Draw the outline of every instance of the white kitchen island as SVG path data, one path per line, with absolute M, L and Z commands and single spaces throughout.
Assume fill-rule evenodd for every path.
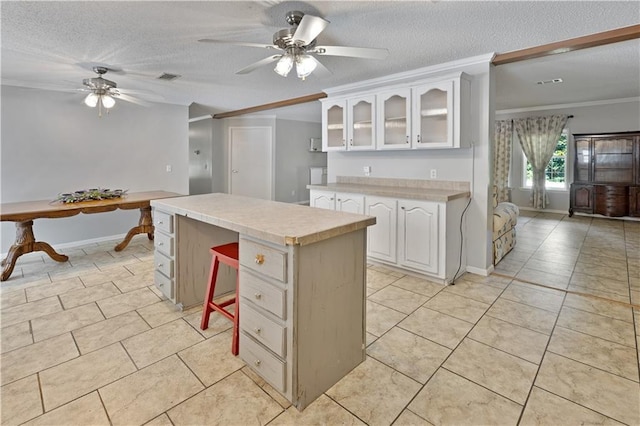
M 240 357 L 255 371 L 301 410 L 365 359 L 366 227 L 375 224 L 375 218 L 361 215 L 310 208 L 302 206 L 224 194 L 206 194 L 152 201 L 156 239 L 155 248 L 155 285 L 174 303 L 185 308 L 203 303 L 211 259 L 210 247 L 235 241 L 239 241 L 240 285 Z M 235 291 L 235 271 L 221 267 L 215 297 Z

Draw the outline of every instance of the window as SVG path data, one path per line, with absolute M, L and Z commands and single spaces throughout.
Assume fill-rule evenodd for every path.
M 566 189 L 566 176 L 567 158 L 568 136 L 564 130 L 559 139 L 554 153 L 545 171 L 546 179 L 545 188 L 550 189 Z M 531 187 L 533 175 L 531 165 L 523 154 L 525 167 L 524 168 L 525 172 L 524 181 L 525 187 Z

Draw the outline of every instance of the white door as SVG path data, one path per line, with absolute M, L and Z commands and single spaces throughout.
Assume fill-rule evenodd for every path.
M 396 263 L 397 221 L 397 201 L 392 199 L 373 197 L 366 197 L 365 206 L 365 214 L 376 217 L 376 224 L 367 228 L 367 235 L 368 239 L 367 250 L 367 255 L 372 258 Z
M 399 200 L 398 204 L 399 208 L 399 233 L 398 237 L 399 261 L 400 265 L 427 272 L 438 274 L 438 203 Z
M 336 200 L 335 209 L 339 211 L 360 214 L 364 214 L 364 196 L 360 196 L 351 194 L 336 193 L 335 196 Z
M 313 207 L 326 209 L 331 210 L 335 210 L 335 200 L 334 193 L 321 191 L 311 190 L 310 193 L 310 206 Z
M 230 158 L 229 179 L 229 194 L 238 195 L 271 200 L 272 194 L 272 127 L 229 127 L 229 154 Z

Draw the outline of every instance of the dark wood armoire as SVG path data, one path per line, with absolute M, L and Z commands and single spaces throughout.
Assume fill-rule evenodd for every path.
M 599 214 L 612 217 L 631 216 L 640 216 L 640 131 L 632 132 L 597 134 L 573 134 L 574 152 L 574 178 L 570 191 L 570 204 L 569 215 L 578 212 L 593 214 Z

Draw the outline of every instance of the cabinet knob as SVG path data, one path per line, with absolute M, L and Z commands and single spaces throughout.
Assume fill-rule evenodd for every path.
M 158 246 L 162 246 L 165 244 L 162 242 L 158 242 Z
M 161 264 L 160 262 L 157 266 L 158 268 L 162 268 L 163 266 L 162 262 Z
M 157 221 L 156 224 L 158 225 L 162 225 L 163 223 L 163 221 Z
M 403 206 L 400 208 L 403 210 L 405 210 L 405 207 Z
M 350 139 L 350 144 L 352 147 L 353 143 L 353 139 Z
M 408 134 L 406 137 L 406 143 L 408 144 L 410 141 L 410 137 Z
M 343 146 L 346 145 L 346 140 L 344 139 L 343 138 L 342 143 Z
M 261 332 L 261 328 L 258 327 L 254 329 L 254 331 L 256 334 L 260 334 Z
M 265 262 L 265 258 L 263 254 L 256 254 L 255 259 L 255 263 L 259 265 L 261 265 Z
M 421 143 L 421 139 L 420 135 L 417 135 L 417 143 Z
M 258 367 L 261 365 L 261 361 L 259 360 L 255 360 L 254 363 L 255 366 Z
M 255 299 L 259 299 L 257 300 L 261 299 L 262 295 L 259 293 L 255 293 L 254 295 Z

